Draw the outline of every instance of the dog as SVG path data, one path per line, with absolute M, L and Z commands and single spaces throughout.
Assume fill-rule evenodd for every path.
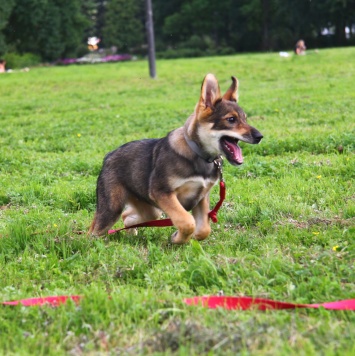
M 177 230 L 171 237 L 171 243 L 184 244 L 193 236 L 196 240 L 205 240 L 211 232 L 208 216 L 209 208 L 209 193 L 220 177 L 219 165 L 224 156 L 230 164 L 238 166 L 243 163 L 242 151 L 238 144 L 239 141 L 256 144 L 264 137 L 258 130 L 247 123 L 244 111 L 238 104 L 238 80 L 232 76 L 232 85 L 222 97 L 218 82 L 213 74 L 207 74 L 202 83 L 200 97 L 193 113 L 183 126 L 170 132 L 166 137 L 158 139 L 145 139 L 127 143 L 107 154 L 97 181 L 97 206 L 94 218 L 89 231 L 92 235 L 100 236 L 105 234 L 119 218 L 121 213 L 125 228 L 147 221 L 159 218 L 163 212 L 170 218 Z

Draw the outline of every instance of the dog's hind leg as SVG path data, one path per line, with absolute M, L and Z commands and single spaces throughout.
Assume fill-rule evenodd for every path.
M 128 227 L 148 221 L 157 219 L 161 216 L 162 212 L 161 210 L 151 205 L 136 199 L 130 199 L 127 204 L 127 209 L 123 212 L 122 217 L 125 227 Z
M 114 224 L 119 218 L 125 206 L 127 198 L 127 192 L 123 186 L 116 186 L 114 189 L 107 193 L 103 186 L 98 185 L 97 192 L 97 207 L 94 219 L 89 230 L 89 233 L 99 236 L 105 234 Z

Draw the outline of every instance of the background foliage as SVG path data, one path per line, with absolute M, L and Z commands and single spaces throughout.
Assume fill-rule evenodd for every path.
M 284 0 L 153 0 L 153 5 L 157 51 L 160 57 L 192 57 L 250 51 L 290 50 L 299 38 L 304 38 L 309 47 L 341 46 L 354 44 L 355 0 L 332 0 L 318 1 L 302 0 L 296 1 Z M 146 52 L 144 0 L 10 0 L 0 2 L 0 55 L 10 52 L 15 52 L 21 55 L 30 52 L 40 57 L 42 61 L 52 61 L 60 58 L 78 56 L 86 52 L 86 41 L 88 36 L 96 36 L 101 38 L 100 48 L 116 46 L 120 53 L 127 52 L 142 54 Z M 321 34 L 323 28 L 331 29 L 331 34 L 325 36 Z M 346 37 L 345 26 L 352 31 Z

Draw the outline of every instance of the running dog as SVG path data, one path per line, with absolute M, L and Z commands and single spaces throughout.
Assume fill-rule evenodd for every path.
M 171 237 L 172 244 L 184 244 L 192 237 L 198 240 L 205 240 L 211 232 L 208 216 L 209 208 L 209 192 L 219 179 L 220 173 L 218 166 L 224 156 L 232 165 L 241 165 L 243 161 L 242 151 L 238 144 L 239 140 L 256 145 L 264 137 L 259 131 L 247 123 L 245 113 L 237 103 L 238 97 L 238 80 L 233 76 L 231 86 L 222 97 L 218 82 L 213 74 L 208 74 L 203 81 L 199 100 L 193 113 L 183 126 L 170 132 L 166 137 L 158 139 L 146 139 L 127 143 L 106 155 L 97 183 L 97 209 L 89 231 L 92 235 L 104 235 L 119 218 L 121 213 L 125 228 L 147 221 L 159 218 L 163 212 L 171 219 L 177 230 Z M 188 211 L 192 210 L 192 216 Z

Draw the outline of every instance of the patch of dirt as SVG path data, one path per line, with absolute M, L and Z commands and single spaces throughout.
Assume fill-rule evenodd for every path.
M 191 346 L 197 351 L 206 353 L 215 351 L 216 350 L 220 351 L 224 349 L 228 350 L 230 352 L 237 353 L 245 346 L 242 342 L 242 336 L 237 334 L 231 334 L 224 331 L 215 332 L 217 331 L 209 328 L 192 321 L 186 321 L 172 320 L 166 325 L 164 329 L 151 338 L 144 342 L 143 347 L 148 353 L 161 352 L 177 352 L 181 346 L 187 347 Z
M 0 210 L 6 210 L 10 208 L 11 204 L 9 202 L 8 204 L 0 206 Z
M 324 225 L 328 226 L 332 225 L 349 226 L 353 226 L 355 223 L 355 218 L 344 219 L 336 216 L 337 217 L 331 218 L 323 218 L 317 217 L 311 218 L 306 221 L 300 221 L 290 218 L 289 218 L 285 221 L 281 221 L 276 224 L 277 225 L 286 225 L 290 224 L 300 229 L 307 229 L 313 226 L 314 225 Z

